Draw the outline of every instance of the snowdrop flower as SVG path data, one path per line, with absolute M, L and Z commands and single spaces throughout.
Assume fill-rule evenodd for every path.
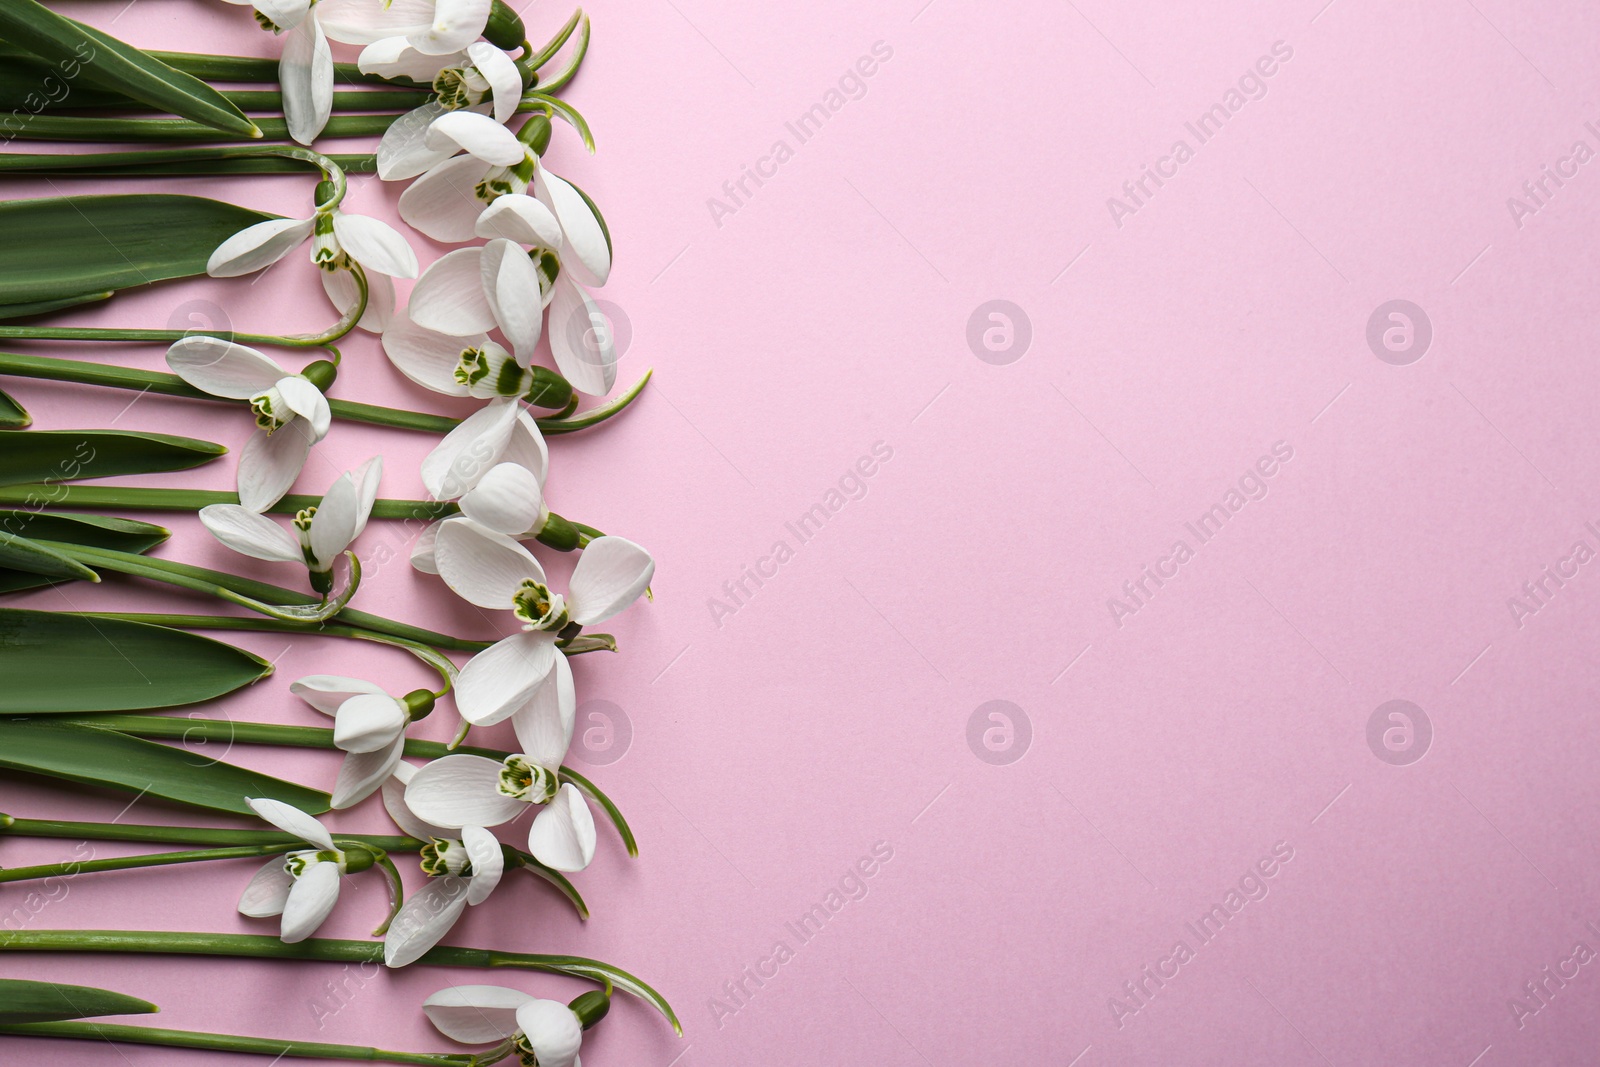
M 486 115 L 457 110 L 431 124 L 424 139 L 425 145 L 453 155 L 434 165 L 406 190 L 397 205 L 403 219 L 426 235 L 446 243 L 459 243 L 478 237 L 511 237 L 526 244 L 540 243 L 559 253 L 564 264 L 586 285 L 604 285 L 612 265 L 609 237 L 598 211 L 582 192 L 544 166 L 540 154 L 548 144 L 549 119 L 535 115 L 518 135 Z M 533 231 L 543 235 L 539 241 L 510 232 L 483 232 L 479 221 L 485 209 L 504 196 L 525 195 L 531 191 L 559 228 L 559 242 L 540 224 Z M 470 186 L 475 194 L 470 199 L 461 193 Z M 536 225 L 530 214 L 527 225 Z
M 325 595 L 333 590 L 332 566 L 365 529 L 377 492 L 382 470 L 382 457 L 374 457 L 355 471 L 342 474 L 318 504 L 299 511 L 292 521 L 292 534 L 266 516 L 236 504 L 212 504 L 200 510 L 199 519 L 221 543 L 241 554 L 266 561 L 303 562 L 310 572 L 312 588 Z
M 369 300 L 358 326 L 373 332 L 383 332 L 393 314 L 395 295 L 392 277 L 416 278 L 419 267 L 417 257 L 403 236 L 388 224 L 371 217 L 346 213 L 336 207 L 320 208 L 308 219 L 271 219 L 251 225 L 227 238 L 210 256 L 206 271 L 213 277 L 236 277 L 260 270 L 276 262 L 309 239 L 311 261 L 319 267 L 322 284 L 332 303 L 344 315 L 357 304 L 358 294 L 356 283 L 349 273 L 352 262 L 360 265 L 368 282 Z
M 432 712 L 436 695 L 426 689 L 415 690 L 402 698 L 391 697 L 382 687 L 357 679 L 327 675 L 313 675 L 298 679 L 289 689 L 315 709 L 334 719 L 334 745 L 346 753 L 333 791 L 332 808 L 343 809 L 354 805 L 379 789 L 401 765 L 406 726 Z
M 548 450 L 537 423 L 516 398 L 496 398 L 454 428 L 422 462 L 421 475 L 424 485 L 435 500 L 455 500 L 478 483 L 491 468 L 500 463 L 514 463 L 531 471 L 542 486 L 548 469 Z
M 418 326 L 402 311 L 382 334 L 383 349 L 393 365 L 414 383 L 445 395 L 476 398 L 519 397 L 539 407 L 560 408 L 567 404 L 572 394 L 570 383 L 543 367 L 522 367 L 506 349 L 483 333 L 456 337 Z
M 403 793 L 418 769 L 399 761 L 383 787 L 383 802 L 398 826 L 410 836 L 431 842 L 421 850 L 421 868 L 431 879 L 421 890 L 411 895 L 391 924 L 385 940 L 385 963 L 391 967 L 401 967 L 413 962 L 443 939 L 468 906 L 482 903 L 498 885 L 504 872 L 504 852 L 498 840 L 483 827 L 465 826 L 454 833 L 423 821 L 406 806 Z
M 547 210 L 534 198 L 516 197 L 517 208 L 490 206 L 483 231 L 492 238 L 482 247 L 464 248 L 447 253 L 423 272 L 413 290 L 408 311 L 412 323 L 435 334 L 474 340 L 497 328 L 508 338 L 518 367 L 529 368 L 544 327 L 544 309 L 548 306 L 550 319 L 549 344 L 557 369 L 573 388 L 590 395 L 604 395 L 615 385 L 617 356 L 608 320 L 585 288 L 573 279 L 568 261 L 539 243 L 560 234 L 554 225 L 542 236 L 525 220 Z M 508 230 L 525 231 L 519 240 L 493 234 Z M 521 241 L 532 238 L 536 246 L 525 252 Z M 444 342 L 430 342 L 430 349 L 441 350 Z
M 433 86 L 436 98 L 397 119 L 385 132 L 376 151 L 378 175 L 388 181 L 414 178 L 456 153 L 454 143 L 429 145 L 427 135 L 435 120 L 457 109 L 491 113 L 495 122 L 505 124 L 516 114 L 524 90 L 523 74 L 506 52 L 483 40 L 448 55 L 431 55 L 419 51 L 404 38 L 392 37 L 368 45 L 357 63 L 363 72 L 390 78 L 405 78 Z
M 539 999 L 512 989 L 493 986 L 452 986 L 428 997 L 422 1008 L 435 1027 L 446 1036 L 464 1044 L 488 1044 L 509 1041 L 524 1063 L 536 1064 L 540 1067 L 580 1067 L 579 1053 L 583 1031 L 605 1015 L 609 1002 L 604 992 L 590 991 L 566 1005 L 555 1001 Z
M 401 37 L 418 52 L 430 55 L 446 55 L 460 51 L 485 33 L 492 8 L 491 0 L 320 0 L 318 7 L 327 35 L 342 43 L 368 45 L 393 37 Z
M 316 12 L 317 0 L 226 0 L 237 5 L 249 4 L 255 8 L 256 18 L 263 28 L 276 33 L 287 33 L 279 66 L 284 113 L 291 136 L 301 144 L 310 145 L 323 130 L 331 112 L 334 68 L 331 52 Z
M 250 402 L 260 432 L 252 436 L 240 455 L 237 478 L 241 506 L 250 511 L 262 513 L 282 498 L 298 476 L 313 445 L 325 437 L 331 424 L 331 412 L 323 390 L 333 382 L 337 370 L 327 361 L 316 361 L 301 374 L 291 374 L 257 350 L 215 337 L 195 335 L 176 341 L 165 356 L 171 369 L 193 387 L 214 396 Z
M 336 903 L 342 875 L 372 866 L 375 856 L 365 851 L 338 849 L 327 829 L 317 819 L 281 801 L 267 798 L 246 798 L 250 807 L 267 822 L 313 847 L 270 859 L 247 884 L 237 907 L 246 916 L 262 918 L 282 915 L 281 938 L 286 943 L 300 942 L 311 935 L 323 923 Z
M 441 525 L 436 537 L 435 560 L 440 575 L 457 594 L 479 607 L 513 611 L 523 631 L 500 640 L 471 659 L 457 678 L 456 705 L 467 722 L 487 725 L 509 716 L 544 688 L 561 655 L 555 644 L 562 635 L 572 636 L 572 628 L 595 625 L 622 611 L 647 589 L 654 572 L 654 561 L 645 549 L 621 537 L 603 536 L 588 543 L 575 567 L 566 597 L 551 590 L 540 562 L 517 541 L 468 521 L 450 520 Z
M 592 861 L 597 843 L 592 815 L 582 796 L 571 783 L 555 784 L 556 774 L 515 754 L 502 763 L 479 756 L 448 755 L 418 770 L 406 792 L 406 803 L 422 816 L 447 825 L 459 820 L 467 826 L 498 825 L 520 816 L 525 804 L 544 804 L 529 832 L 529 852 L 541 863 L 557 871 L 580 872 Z
M 442 757 L 408 775 L 402 804 L 409 816 L 440 827 L 488 827 L 513 820 L 529 805 L 544 805 L 529 831 L 529 851 L 543 864 L 561 871 L 580 871 L 593 859 L 596 838 L 591 812 L 574 786 L 559 781 L 559 771 L 574 731 L 576 702 L 571 670 L 564 655 L 557 655 L 545 683 L 509 712 L 521 751 L 500 762 L 480 756 L 461 754 Z

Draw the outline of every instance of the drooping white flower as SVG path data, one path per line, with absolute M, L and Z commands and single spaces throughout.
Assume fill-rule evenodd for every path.
M 302 469 L 311 447 L 326 436 L 332 420 L 327 398 L 305 375 L 289 373 L 268 357 L 251 348 L 215 337 L 195 335 L 180 339 L 169 348 L 166 358 L 170 368 L 191 386 L 214 396 L 250 402 L 260 432 L 253 435 L 242 451 L 238 465 L 238 492 L 242 507 L 261 513 L 277 502 L 292 485 Z
M 548 469 L 548 450 L 536 421 L 516 398 L 495 398 L 454 428 L 422 462 L 421 475 L 424 486 L 435 500 L 455 500 L 472 488 L 493 466 L 506 462 L 514 463 L 533 472 L 542 486 Z
M 401 37 L 419 52 L 431 55 L 447 55 L 462 50 L 484 33 L 492 7 L 492 0 L 318 0 L 319 14 L 329 36 L 343 44 L 368 45 L 393 37 Z
M 463 1044 L 490 1044 L 511 1039 L 526 1063 L 535 1063 L 540 1067 L 579 1067 L 583 1026 L 577 1014 L 568 1006 L 500 986 L 449 986 L 426 999 L 423 1008 L 432 1023 L 444 1035 Z
M 504 853 L 498 840 L 482 826 L 466 826 L 453 831 L 425 822 L 406 806 L 403 793 L 418 769 L 400 760 L 383 786 L 383 802 L 398 826 L 409 836 L 430 842 L 421 852 L 421 866 L 431 879 L 408 899 L 389 927 L 385 940 L 385 963 L 392 968 L 408 965 L 436 945 L 449 932 L 468 906 L 482 903 L 498 885 L 504 872 Z
M 331 51 L 319 21 L 317 0 L 226 0 L 232 4 L 254 6 L 257 20 L 265 30 L 288 35 L 284 43 L 279 69 L 284 114 L 291 138 L 309 146 L 323 130 L 331 113 L 334 67 Z
M 400 312 L 383 333 L 383 348 L 391 363 L 413 382 L 440 394 L 485 399 L 499 397 L 521 397 L 533 386 L 534 373 L 519 364 L 507 350 L 483 333 L 455 336 L 427 329 L 412 322 L 406 313 Z
M 416 709 L 408 699 L 395 698 L 380 686 L 358 679 L 327 675 L 311 675 L 292 682 L 291 691 L 319 711 L 334 718 L 334 745 L 347 753 L 338 773 L 331 806 L 336 809 L 348 808 L 375 792 L 393 775 L 401 764 L 407 725 L 427 711 Z M 409 697 L 424 698 L 417 702 L 431 710 L 431 694 L 421 689 Z
M 313 582 L 323 593 L 332 587 L 331 571 L 334 564 L 364 530 L 374 504 L 382 471 L 382 457 L 374 457 L 353 472 L 342 474 L 318 504 L 299 511 L 291 522 L 295 533 L 291 533 L 266 516 L 236 504 L 212 504 L 200 510 L 199 519 L 221 543 L 242 554 L 265 561 L 304 562 L 313 577 Z
M 555 775 L 521 755 L 513 755 L 503 762 L 470 755 L 450 755 L 419 769 L 406 791 L 407 804 L 424 817 L 447 824 L 459 821 L 466 826 L 498 825 L 516 818 L 527 804 L 543 804 L 530 829 L 528 851 L 543 865 L 562 872 L 580 872 L 592 861 L 597 841 L 592 815 L 580 792 L 569 782 L 554 786 Z
M 317 819 L 283 802 L 268 798 L 247 798 L 247 802 L 258 815 L 279 829 L 308 843 L 312 848 L 269 859 L 245 887 L 237 909 L 247 916 L 260 918 L 282 915 L 281 938 L 286 943 L 300 942 L 311 935 L 324 922 L 337 901 L 341 878 L 349 866 L 351 857 L 337 847 L 327 829 Z
M 498 327 L 509 342 L 520 368 L 530 366 L 544 328 L 544 310 L 549 307 L 549 346 L 559 372 L 576 390 L 591 395 L 604 395 L 615 385 L 617 356 L 608 319 L 584 287 L 574 280 L 565 260 L 538 244 L 529 252 L 516 240 L 494 235 L 484 246 L 459 249 L 446 254 L 422 272 L 412 294 L 407 314 L 415 325 L 444 336 L 475 339 Z M 491 207 L 485 232 L 491 234 L 515 228 L 526 231 L 524 238 L 542 239 L 526 221 L 543 207 L 531 197 L 518 197 L 510 208 Z
M 351 262 L 359 264 L 368 281 L 368 305 L 357 325 L 372 332 L 381 332 L 388 326 L 396 304 L 392 277 L 416 278 L 419 268 L 417 257 L 403 236 L 388 224 L 368 216 L 345 213 L 336 207 L 317 211 L 308 219 L 271 219 L 251 225 L 227 238 L 210 256 L 206 269 L 212 277 L 234 277 L 258 271 L 276 262 L 309 239 L 311 260 L 320 270 L 322 284 L 331 302 L 344 315 L 357 304 L 358 289 L 348 270 Z
M 419 51 L 406 38 L 394 37 L 374 42 L 364 50 L 357 64 L 363 72 L 390 78 L 406 78 L 433 86 L 436 98 L 398 118 L 382 135 L 375 155 L 379 177 L 389 181 L 414 178 L 457 152 L 454 144 L 430 146 L 427 135 L 435 120 L 458 109 L 491 114 L 494 121 L 503 125 L 515 115 L 524 90 L 522 74 L 507 52 L 480 40 L 448 55 L 432 55 Z
M 424 234 L 445 243 L 460 243 L 478 237 L 506 236 L 525 244 L 539 244 L 558 253 L 566 267 L 586 286 L 604 285 L 610 273 L 612 254 L 606 229 L 595 207 L 578 189 L 545 166 L 540 156 L 505 126 L 484 115 L 462 110 L 429 125 L 424 144 L 448 155 L 422 175 L 403 193 L 398 206 L 402 218 Z M 558 236 L 541 227 L 539 241 L 514 233 L 481 232 L 480 219 L 485 209 L 503 197 L 531 192 L 560 226 Z M 473 196 L 462 195 L 470 187 Z
M 479 607 L 512 611 L 523 627 L 522 632 L 506 637 L 473 657 L 457 678 L 456 703 L 464 719 L 475 724 L 489 724 L 505 718 L 527 702 L 545 684 L 560 654 L 555 647 L 558 635 L 571 624 L 592 626 L 622 611 L 648 587 L 655 565 L 647 550 L 621 537 L 598 537 L 586 546 L 575 568 L 565 597 L 551 590 L 540 562 L 519 542 L 469 521 L 452 519 L 440 525 L 434 551 L 439 574 L 456 593 Z

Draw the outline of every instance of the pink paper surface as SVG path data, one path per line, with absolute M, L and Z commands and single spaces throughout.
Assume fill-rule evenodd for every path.
M 660 562 L 654 597 L 615 620 L 621 654 L 579 659 L 579 766 L 612 794 L 639 833 L 637 861 L 603 827 L 597 861 L 576 879 L 595 913 L 586 924 L 534 879 L 514 879 L 455 929 L 454 943 L 599 956 L 656 984 L 682 1014 L 685 1038 L 625 997 L 583 1048 L 589 1065 L 1336 1064 L 1508 1065 L 1593 1062 L 1600 1043 L 1600 910 L 1593 649 L 1600 632 L 1600 501 L 1585 482 L 1600 466 L 1593 342 L 1600 195 L 1599 12 L 1586 3 L 1152 2 L 812 4 L 599 1 L 590 56 L 568 95 L 595 127 L 597 156 L 559 127 L 548 160 L 603 205 L 618 251 L 606 299 L 627 342 L 620 379 L 658 372 L 636 408 L 600 431 L 552 441 L 551 506 L 649 546 Z M 160 1002 L 163 1025 L 444 1052 L 417 1005 L 446 984 L 495 982 L 567 1000 L 582 984 L 536 974 L 185 959 L 0 955 L 0 972 L 110 987 Z M 249 862 L 86 876 L 35 909 L 21 885 L 0 892 L 11 927 L 271 931 L 233 911 Z M 258 280 L 200 281 L 122 296 L 80 322 L 311 330 L 331 320 L 311 268 L 293 256 Z M 240 634 L 278 673 L 203 712 L 243 720 L 316 723 L 286 685 L 313 671 L 422 685 L 428 672 L 400 653 L 341 642 Z M 5 381 L 44 429 L 118 425 L 244 443 L 251 424 L 235 410 L 127 392 Z M 276 55 L 245 9 L 189 0 L 61 5 L 143 46 Z M 396 524 L 372 523 L 360 607 L 468 636 L 505 632 L 408 565 Z M 382 452 L 385 496 L 416 497 L 428 435 L 338 424 L 299 484 L 320 493 L 338 472 Z M 335 395 L 459 414 L 472 409 L 407 384 L 370 337 L 353 336 Z M 6 1039 L 0 1062 L 165 1064 L 265 1062 L 203 1053 Z M 127 797 L 5 781 L 0 809 L 20 816 L 111 819 Z M 26 597 L 37 607 L 209 610 L 203 602 L 114 580 Z M 337 755 L 211 744 L 194 752 L 327 786 Z M 162 182 L 282 213 L 304 213 L 308 181 Z M 173 517 L 169 556 L 289 583 L 287 571 L 233 557 L 189 518 Z M 325 935 L 364 937 L 384 908 L 379 879 L 352 877 Z M 81 857 L 73 841 L 6 840 L 5 866 Z M 355 177 L 348 208 L 392 219 L 400 187 Z M 160 347 L 75 347 L 75 355 L 155 369 Z M 149 484 L 231 487 L 229 461 Z M 12 182 L 10 196 L 88 191 L 102 182 Z M 345 830 L 388 830 L 372 803 L 332 819 Z M 544 3 L 523 13 L 539 40 L 570 12 Z M 202 821 L 141 800 L 124 821 Z M 435 714 L 419 735 L 447 738 L 451 715 Z

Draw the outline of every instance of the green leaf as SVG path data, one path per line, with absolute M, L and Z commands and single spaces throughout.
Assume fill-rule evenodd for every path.
M 240 136 L 259 137 L 261 133 L 248 118 L 210 86 L 105 33 L 54 12 L 36 0 L 6 0 L 0 7 L 0 37 L 56 64 L 67 83 L 82 78 L 86 83 L 121 92 L 172 114 L 206 124 L 215 129 Z
M 27 429 L 32 423 L 31 415 L 14 398 L 0 390 L 0 430 L 6 430 Z
M 44 1022 L 117 1015 L 146 1014 L 160 1011 L 155 1005 L 137 998 L 97 988 L 21 979 L 0 979 L 0 1024 Z
M 202 440 L 151 433 L 105 430 L 65 430 L 57 431 L 33 431 L 6 436 L 4 449 L 0 451 L 0 485 L 40 482 L 56 482 L 124 475 L 186 470 L 206 463 L 227 452 L 224 446 Z
M 4 315 L 38 314 L 64 302 L 97 299 L 107 290 L 118 290 L 171 279 L 203 275 L 210 255 L 225 239 L 247 227 L 275 216 L 201 197 L 154 193 L 74 196 L 19 200 L 0 204 L 0 230 L 7 238 L 0 246 L 0 291 L 5 302 Z
M 327 794 L 183 750 L 105 730 L 40 719 L 0 718 L 0 768 L 39 774 L 91 786 L 103 786 L 207 809 L 253 816 L 245 797 L 279 799 L 313 815 L 328 812 L 331 800 Z
M 92 569 L 51 548 L 11 532 L 0 530 L 0 568 L 47 578 L 85 579 L 97 583 L 100 578 Z
M 33 610 L 0 607 L 0 715 L 131 711 L 175 707 L 207 701 L 237 690 L 271 674 L 271 665 L 257 656 L 215 640 L 162 626 Z
M 115 295 L 115 290 L 103 290 L 93 292 L 77 293 L 56 298 L 16 303 L 0 304 L 0 320 L 7 320 L 39 316 L 58 310 L 106 300 Z
M 152 524 L 121 518 L 68 513 L 0 509 L 0 537 L 15 534 L 42 540 L 85 545 L 141 554 L 165 541 L 170 535 L 166 529 Z M 25 568 L 0 567 L 0 593 L 17 592 L 52 585 L 52 579 Z M 50 496 L 41 494 L 39 506 L 48 503 Z

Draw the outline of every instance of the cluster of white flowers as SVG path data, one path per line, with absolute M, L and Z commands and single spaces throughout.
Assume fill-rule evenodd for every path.
M 521 542 L 546 530 L 549 455 L 541 430 L 523 400 L 536 377 L 535 349 L 545 337 L 565 390 L 604 396 L 615 384 L 616 358 L 606 321 L 587 288 L 605 284 L 613 259 L 608 232 L 590 198 L 542 165 L 551 134 L 549 114 L 535 114 L 519 134 L 506 127 L 524 100 L 525 72 L 516 59 L 484 39 L 490 0 L 251 0 L 264 27 L 287 34 L 282 63 L 284 107 L 292 136 L 308 145 L 324 128 L 330 109 L 333 66 L 328 40 L 361 46 L 361 71 L 434 85 L 437 98 L 396 120 L 376 151 L 381 178 L 414 181 L 398 201 L 408 225 L 441 243 L 484 242 L 448 252 L 422 272 L 407 239 L 384 222 L 339 211 L 336 196 L 319 191 L 317 210 L 307 219 L 270 219 L 238 232 L 215 251 L 207 268 L 213 276 L 232 277 L 264 269 L 307 241 L 334 306 L 351 316 L 364 290 L 369 298 L 358 325 L 383 336 L 384 351 L 405 376 L 443 394 L 485 400 L 422 461 L 420 479 L 433 500 L 456 505 L 420 535 L 410 559 L 474 606 L 510 611 L 517 629 L 473 657 L 454 678 L 454 703 L 467 726 L 512 722 L 519 751 L 501 761 L 458 752 L 417 767 L 402 760 L 408 725 L 433 710 L 436 694 L 424 689 L 398 697 L 362 679 L 317 674 L 294 681 L 291 691 L 333 721 L 333 741 L 346 755 L 332 790 L 332 807 L 346 809 L 377 793 L 402 831 L 427 843 L 422 865 L 431 882 L 404 903 L 389 926 L 385 960 L 402 967 L 439 942 L 467 907 L 484 901 L 501 879 L 508 853 L 491 830 L 533 810 L 526 853 L 549 871 L 580 872 L 596 854 L 596 828 L 586 798 L 561 772 L 574 727 L 576 687 L 565 649 L 580 631 L 619 614 L 649 588 L 655 561 L 643 548 L 618 536 L 587 537 L 566 592 L 553 590 L 538 559 Z M 261 560 L 304 563 L 314 589 L 328 597 L 334 563 L 359 537 L 374 507 L 383 470 L 381 456 L 338 478 L 316 506 L 297 511 L 288 530 L 263 514 L 278 505 L 329 428 L 333 364 L 321 360 L 294 374 L 256 350 L 219 337 L 191 336 L 172 344 L 167 362 L 187 383 L 211 395 L 250 402 L 259 427 L 237 466 L 239 503 L 207 506 L 201 520 L 223 545 Z M 334 907 L 341 874 L 374 865 L 371 851 L 339 840 L 310 815 L 276 801 L 254 800 L 256 813 L 309 846 L 270 861 L 246 888 L 238 909 L 251 916 L 281 915 L 283 940 L 301 940 L 314 932 Z M 479 1032 L 536 1048 L 540 1064 L 577 1064 L 578 1022 L 568 1007 L 484 986 L 437 997 L 429 1013 L 453 1037 L 468 1007 Z M 406 309 L 397 308 L 396 277 L 417 279 Z

